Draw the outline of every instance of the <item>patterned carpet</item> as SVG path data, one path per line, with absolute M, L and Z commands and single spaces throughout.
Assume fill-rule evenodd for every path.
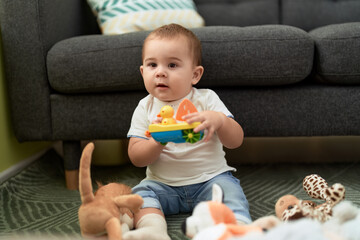
M 79 225 L 77 217 L 77 211 L 80 205 L 79 192 L 67 190 L 65 187 L 61 157 L 55 151 L 51 150 L 20 173 L 0 185 L 0 239 L 10 238 L 14 240 L 14 236 L 51 236 L 55 238 L 64 238 L 71 239 L 80 237 Z M 309 199 L 301 186 L 302 180 L 307 174 L 317 173 L 327 180 L 330 185 L 338 182 L 343 184 L 346 188 L 346 198 L 360 207 L 360 162 L 355 163 L 338 164 L 277 164 L 255 165 L 233 165 L 239 170 L 234 174 L 240 178 L 242 186 L 250 204 L 251 215 L 254 220 L 262 216 L 274 214 L 274 204 L 279 197 L 286 194 L 293 194 L 299 198 Z M 116 181 L 133 186 L 144 177 L 144 169 L 136 168 L 130 165 L 115 167 L 92 167 L 92 178 L 106 183 Z M 174 216 L 168 216 L 169 233 L 172 239 L 187 239 L 180 231 L 180 224 L 188 214 L 182 214 Z

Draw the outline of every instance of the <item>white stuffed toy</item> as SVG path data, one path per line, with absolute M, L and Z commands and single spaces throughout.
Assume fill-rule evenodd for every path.
M 223 192 L 220 186 L 214 183 L 212 191 L 212 200 L 199 203 L 194 209 L 192 215 L 185 220 L 182 226 L 182 230 L 186 236 L 195 240 L 218 240 L 220 239 L 225 240 L 246 235 L 246 234 L 251 233 L 262 234 L 263 230 L 261 227 L 253 225 L 238 225 L 234 214 L 231 209 L 226 206 L 223 202 Z
M 201 202 L 195 208 L 192 215 L 185 220 L 182 227 L 184 234 L 194 240 L 269 240 L 277 239 L 278 240 L 311 240 L 315 239 L 320 240 L 360 240 L 360 209 L 348 201 L 342 201 L 333 208 L 333 217 L 324 223 L 313 219 L 305 218 L 288 222 L 273 221 L 278 218 L 272 216 L 264 217 L 257 220 L 253 223 L 249 225 L 237 225 L 235 217 L 233 213 L 226 205 L 222 203 L 223 193 L 220 186 L 214 184 L 213 191 L 212 201 Z M 263 228 L 269 229 L 264 233 Z
M 360 240 L 360 209 L 353 204 L 349 201 L 343 201 L 333 208 L 333 217 L 327 222 L 323 224 L 324 232 L 332 239 Z
M 333 217 L 324 223 L 317 220 L 306 218 L 301 218 L 301 219 L 283 223 L 272 229 L 261 236 L 257 236 L 247 235 L 241 238 L 233 238 L 240 240 L 274 240 L 272 239 L 281 240 L 314 240 L 312 239 L 321 240 L 360 240 L 360 209 L 348 201 L 342 201 L 333 208 Z

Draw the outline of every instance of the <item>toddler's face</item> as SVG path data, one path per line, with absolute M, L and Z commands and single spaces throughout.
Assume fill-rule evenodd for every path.
M 193 60 L 193 56 L 186 40 L 184 37 L 180 37 L 173 39 L 163 39 L 155 38 L 147 41 L 144 50 L 144 54 L 143 65 L 139 68 L 143 77 L 145 86 L 148 92 L 157 98 L 163 101 L 172 101 L 180 99 L 186 96 L 191 90 L 192 86 L 200 80 L 203 70 L 202 66 L 195 66 Z

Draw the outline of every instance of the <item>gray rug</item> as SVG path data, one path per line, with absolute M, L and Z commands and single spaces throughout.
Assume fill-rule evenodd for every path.
M 64 180 L 64 174 L 61 157 L 54 151 L 50 150 L 42 157 L 17 175 L 0 185 L 0 238 L 13 238 L 13 236 L 36 236 L 43 235 L 64 238 L 78 238 L 80 234 L 77 211 L 81 203 L 78 191 L 66 190 Z M 250 212 L 253 220 L 266 215 L 274 214 L 274 205 L 278 198 L 286 194 L 292 194 L 302 199 L 310 199 L 302 189 L 302 180 L 307 174 L 317 173 L 327 180 L 330 185 L 338 182 L 343 184 L 346 188 L 346 198 L 360 207 L 360 162 L 354 163 L 304 164 L 233 165 L 238 170 L 235 174 L 239 179 L 250 204 Z M 136 168 L 129 164 L 124 166 L 114 167 L 92 167 L 92 180 L 99 180 L 104 183 L 111 182 L 121 182 L 133 186 L 143 178 L 145 169 L 141 168 Z M 169 232 L 172 239 L 187 239 L 180 231 L 181 223 L 189 214 L 181 214 L 167 217 Z

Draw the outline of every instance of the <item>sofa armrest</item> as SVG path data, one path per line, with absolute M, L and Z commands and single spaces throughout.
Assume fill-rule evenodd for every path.
M 85 1 L 79 0 L 29 0 L 25 1 L 15 0 L 2 0 L 0 3 L 0 18 L 6 78 L 9 94 L 13 126 L 16 136 L 19 141 L 37 140 L 52 140 L 52 136 L 50 112 L 50 96 L 51 90 L 47 79 L 46 56 L 49 49 L 58 41 L 74 36 L 90 33 L 94 33 L 99 30 L 93 27 L 96 23 L 95 19 L 90 17 L 91 13 Z

